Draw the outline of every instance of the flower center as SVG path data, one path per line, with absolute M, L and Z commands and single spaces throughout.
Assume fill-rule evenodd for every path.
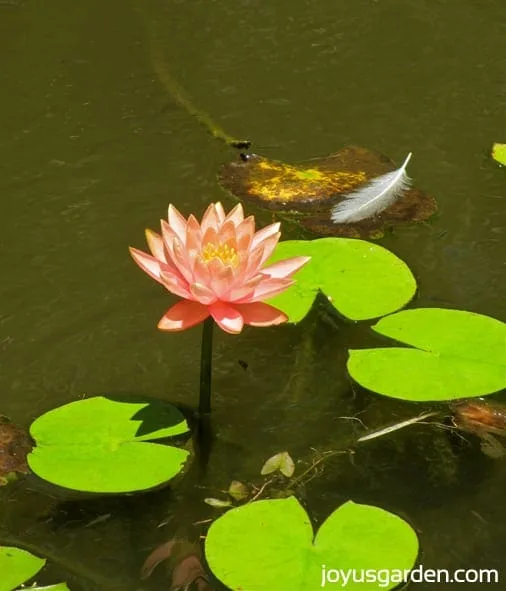
M 239 263 L 239 257 L 236 250 L 225 243 L 216 245 L 212 243 L 207 243 L 203 248 L 201 252 L 201 258 L 206 265 L 215 259 L 220 260 L 225 266 L 229 266 L 233 268 L 237 267 Z

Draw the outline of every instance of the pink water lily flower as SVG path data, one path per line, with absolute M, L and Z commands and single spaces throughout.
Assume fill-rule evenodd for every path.
M 152 255 L 130 247 L 132 256 L 137 264 L 149 275 L 172 293 L 183 298 L 171 307 L 159 321 L 158 328 L 167 331 L 181 331 L 196 325 L 211 316 L 224 331 L 231 333 L 239 333 L 245 324 L 256 326 L 266 326 L 279 324 L 289 319 L 283 312 L 263 301 L 282 292 L 294 283 L 292 275 L 308 261 L 310 257 L 296 257 L 262 267 L 277 245 L 280 236 L 279 223 L 274 223 L 255 233 L 255 221 L 253 216 L 244 218 L 243 208 L 239 203 L 227 216 L 220 202 L 209 205 L 200 224 L 192 214 L 187 221 L 173 205 L 169 205 L 167 221 L 161 220 L 161 235 L 146 229 L 147 242 Z

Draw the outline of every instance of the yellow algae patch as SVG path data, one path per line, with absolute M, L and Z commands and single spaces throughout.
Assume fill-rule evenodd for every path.
M 314 168 L 301 168 L 275 161 L 271 161 L 262 159 L 258 164 L 257 170 L 253 170 L 246 183 L 246 190 L 250 196 L 269 201 L 276 200 L 288 203 L 302 201 L 323 199 L 349 191 L 367 180 L 365 171 L 350 172 L 340 171 L 336 172 L 324 171 Z

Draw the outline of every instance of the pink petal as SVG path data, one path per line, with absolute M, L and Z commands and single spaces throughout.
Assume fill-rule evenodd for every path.
M 265 277 L 259 274 L 250 279 L 244 283 L 240 284 L 232 289 L 228 294 L 227 301 L 232 302 L 244 301 L 244 302 L 248 301 L 249 297 L 252 297 L 255 289 L 259 283 L 265 280 Z
M 241 280 L 241 282 L 248 279 L 257 274 L 260 268 L 263 256 L 263 250 L 261 246 L 244 258 L 240 265 L 236 271 L 237 278 Z
M 251 245 L 253 237 L 255 233 L 255 221 L 253 216 L 250 216 L 247 218 L 236 227 L 236 240 L 237 248 L 238 252 L 244 252 L 248 251 Z
M 239 303 L 256 302 L 270 298 L 282 292 L 295 283 L 293 279 L 285 278 L 276 279 L 266 279 L 260 283 L 255 289 L 252 295 L 248 298 L 245 298 Z
M 215 226 L 211 226 L 206 228 L 203 234 L 202 241 L 202 248 L 211 243 L 217 247 L 219 243 L 219 238 L 218 231 Z
M 198 250 L 200 251 L 202 243 L 202 236 L 199 222 L 197 220 L 193 215 L 189 215 L 186 231 L 186 238 L 185 245 L 188 250 Z
M 190 285 L 190 291 L 193 299 L 199 302 L 204 305 L 208 305 L 215 302 L 217 298 L 214 292 L 210 289 L 204 285 L 196 282 Z
M 153 256 L 160 261 L 167 262 L 166 257 L 166 253 L 162 237 L 157 233 L 147 228 L 145 231 L 146 240 L 149 248 Z
M 226 217 L 226 215 L 222 205 L 220 201 L 215 204 L 215 208 L 216 214 L 220 223 L 223 223 Z
M 287 321 L 288 319 L 287 315 L 280 310 L 272 306 L 262 302 L 255 302 L 257 303 L 243 304 L 234 305 L 244 319 L 244 323 L 252 326 L 265 327 L 265 326 L 278 325 Z
M 273 278 L 283 278 L 291 276 L 309 261 L 312 257 L 301 256 L 283 260 L 263 268 L 262 268 L 261 272 Z
M 209 311 L 207 307 L 197 302 L 186 300 L 181 300 L 172 306 L 159 321 L 158 328 L 164 331 L 180 331 L 185 330 L 200 323 L 209 316 Z
M 152 256 L 145 253 L 135 248 L 131 247 L 130 246 L 129 250 L 132 257 L 139 267 L 144 271 L 151 277 L 160 283 L 162 283 L 160 275 L 161 269 L 161 263 L 156 259 Z
M 266 239 L 279 232 L 280 225 L 279 221 L 275 223 L 270 225 L 256 232 L 253 238 L 251 246 L 252 249 L 256 248 L 258 245 Z
M 173 274 L 167 272 L 161 271 L 161 282 L 164 287 L 169 291 L 175 295 L 182 297 L 186 299 L 193 299 L 190 292 L 188 288 L 188 283 L 183 279 L 178 277 Z
M 233 286 L 234 278 L 234 272 L 232 268 L 223 264 L 220 259 L 213 259 L 208 264 L 210 280 L 207 286 L 211 288 L 218 298 L 223 299 Z
M 190 284 L 193 280 L 193 272 L 189 258 L 189 254 L 188 252 L 181 243 L 178 238 L 175 238 L 173 242 L 173 251 L 172 258 L 175 265 L 177 269 L 181 274 L 184 279 Z
M 171 228 L 176 235 L 183 244 L 185 244 L 186 237 L 186 233 L 187 221 L 177 209 L 170 203 L 168 210 L 168 223 Z
M 209 306 L 209 311 L 215 321 L 221 329 L 228 333 L 237 334 L 241 332 L 244 324 L 242 316 L 235 308 L 223 302 L 219 302 L 219 301 Z
M 161 224 L 162 238 L 164 243 L 168 258 L 173 261 L 173 248 L 174 240 L 179 238 L 177 236 L 170 226 L 167 221 L 161 219 Z
M 203 216 L 201 223 L 201 227 L 203 235 L 207 233 L 208 229 L 213 228 L 217 233 L 221 225 L 220 212 L 216 208 L 216 204 L 210 204 L 206 210 Z M 205 238 L 203 242 L 205 245 Z
M 228 243 L 232 247 L 236 249 L 237 248 L 236 233 L 236 227 L 232 220 L 226 220 L 223 224 L 219 232 L 219 243 L 224 244 Z
M 226 217 L 225 220 L 226 221 L 232 220 L 235 226 L 239 225 L 242 222 L 244 218 L 244 214 L 242 204 L 239 203 L 232 209 Z
M 277 245 L 279 240 L 280 234 L 279 232 L 264 240 L 257 248 L 263 248 L 263 253 L 261 261 L 262 265 L 267 259 L 268 260 Z
M 210 285 L 211 277 L 209 269 L 207 264 L 203 262 L 203 261 L 199 255 L 195 259 L 193 270 L 194 281 L 202 284 L 207 286 Z

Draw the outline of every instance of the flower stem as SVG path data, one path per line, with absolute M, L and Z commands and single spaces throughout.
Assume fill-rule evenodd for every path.
M 212 317 L 208 317 L 203 324 L 200 371 L 200 387 L 199 410 L 199 416 L 209 415 L 211 411 L 211 388 L 212 366 L 212 355 L 213 329 L 214 321 Z

